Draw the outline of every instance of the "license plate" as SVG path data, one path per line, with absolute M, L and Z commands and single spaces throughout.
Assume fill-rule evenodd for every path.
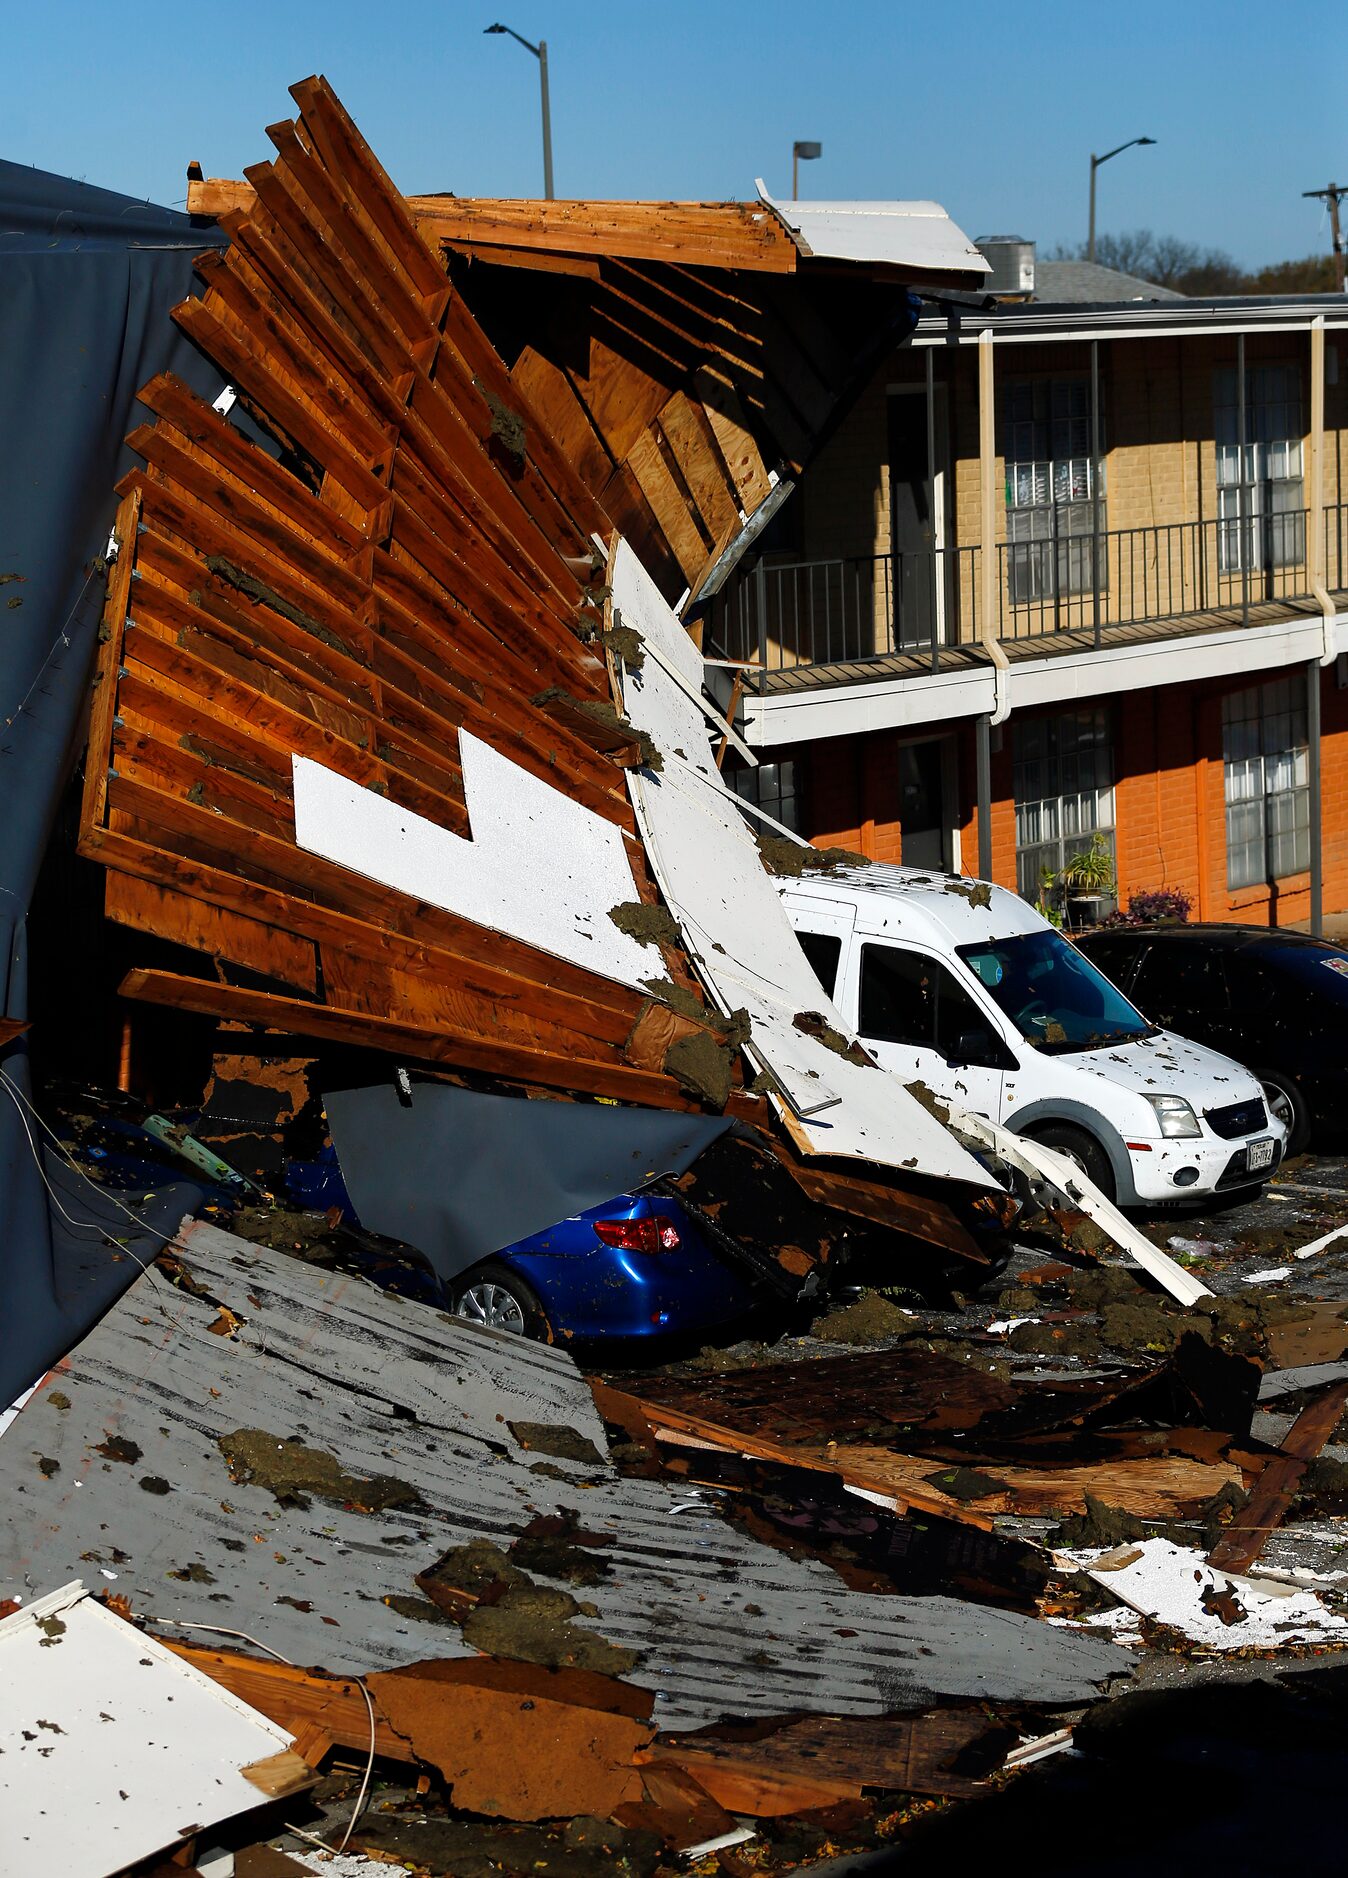
M 1256 1171 L 1272 1165 L 1276 1145 L 1271 1137 L 1250 1142 L 1247 1152 L 1247 1166 L 1250 1171 Z

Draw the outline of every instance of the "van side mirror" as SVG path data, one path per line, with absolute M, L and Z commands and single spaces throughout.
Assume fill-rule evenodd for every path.
M 1015 1068 L 1015 1064 L 1002 1042 L 988 1029 L 969 1029 L 960 1034 L 953 1052 L 948 1059 L 952 1067 L 968 1066 L 995 1069 Z

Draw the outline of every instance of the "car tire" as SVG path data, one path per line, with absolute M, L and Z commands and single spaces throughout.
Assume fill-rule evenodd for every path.
M 1305 1100 L 1292 1077 L 1285 1071 L 1260 1072 L 1267 1106 L 1271 1114 L 1284 1121 L 1288 1131 L 1283 1153 L 1284 1160 L 1301 1153 L 1308 1144 L 1311 1133 L 1311 1116 Z
M 541 1341 L 552 1342 L 552 1331 L 540 1299 L 525 1281 L 498 1260 L 487 1260 L 473 1267 L 453 1282 L 451 1297 L 451 1313 L 469 1322 Z
M 1051 1122 L 1029 1131 L 1035 1140 L 1066 1155 L 1076 1164 L 1111 1202 L 1116 1199 L 1116 1179 L 1108 1155 L 1098 1141 L 1085 1130 L 1064 1122 Z

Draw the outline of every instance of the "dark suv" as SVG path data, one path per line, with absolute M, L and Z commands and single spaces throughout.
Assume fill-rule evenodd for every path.
M 1288 1127 L 1287 1155 L 1305 1148 L 1313 1129 L 1343 1122 L 1348 1101 L 1348 950 L 1299 933 L 1230 925 L 1121 926 L 1081 936 L 1079 947 L 1151 1021 L 1225 1052 L 1252 1070 L 1265 1085 L 1270 1109 Z

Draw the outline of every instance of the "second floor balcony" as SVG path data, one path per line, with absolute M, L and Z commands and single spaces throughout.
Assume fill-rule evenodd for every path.
M 1311 571 L 1312 512 L 1304 508 L 1264 513 L 1254 491 L 1222 518 L 1100 531 L 1081 524 L 1080 505 L 1036 519 L 1033 534 L 997 543 L 991 630 L 1010 658 L 1101 648 L 1118 643 L 1265 624 L 1290 615 L 1320 612 Z M 937 670 L 985 656 L 987 582 L 981 545 L 834 558 L 762 558 L 715 598 L 707 613 L 706 648 L 722 657 L 753 661 L 762 688 L 852 682 L 880 674 Z M 1348 593 L 1348 503 L 1322 510 L 1325 587 L 1340 600 Z

